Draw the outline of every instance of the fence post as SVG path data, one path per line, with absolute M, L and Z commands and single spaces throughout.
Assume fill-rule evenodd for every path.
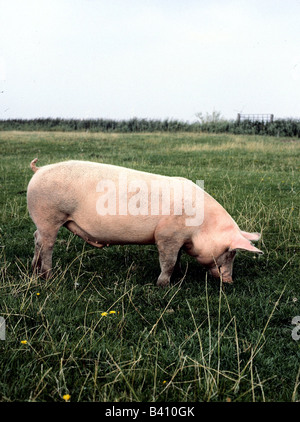
M 237 123 L 240 123 L 240 116 L 241 116 L 239 112 L 237 115 Z
M 270 116 L 270 122 L 273 123 L 274 117 L 274 116 L 272 113 Z

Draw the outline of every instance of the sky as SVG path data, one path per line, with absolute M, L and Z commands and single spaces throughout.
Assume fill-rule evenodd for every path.
M 0 119 L 49 117 L 72 118 L 94 118 L 127 119 L 134 117 L 153 119 L 176 119 L 193 122 L 197 120 L 196 114 L 218 111 L 226 118 L 235 119 L 238 113 L 272 113 L 276 117 L 300 117 L 300 0 L 0 0 Z

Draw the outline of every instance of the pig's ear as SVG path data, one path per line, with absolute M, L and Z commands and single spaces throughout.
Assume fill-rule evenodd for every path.
M 251 233 L 243 231 L 241 231 L 241 234 L 247 239 L 253 241 L 258 241 L 260 239 L 261 235 L 258 233 Z
M 252 245 L 250 241 L 243 236 L 241 235 L 239 235 L 235 237 L 231 243 L 229 250 L 229 251 L 239 249 L 245 250 L 256 253 L 263 254 L 263 252 L 257 248 L 253 245 Z

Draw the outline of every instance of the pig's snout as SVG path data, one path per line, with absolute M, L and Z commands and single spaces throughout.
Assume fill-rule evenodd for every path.
M 228 277 L 222 276 L 222 282 L 229 283 L 229 284 L 233 283 L 233 281 L 232 276 L 226 276 Z
M 210 274 L 215 278 L 216 278 L 220 279 L 221 277 L 222 282 L 229 283 L 233 283 L 232 275 L 225 271 L 226 272 L 222 272 L 222 267 L 214 267 L 209 270 Z

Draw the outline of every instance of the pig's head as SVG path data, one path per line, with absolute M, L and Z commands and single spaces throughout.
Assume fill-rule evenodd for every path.
M 232 276 L 233 264 L 237 249 L 238 250 L 244 250 L 260 254 L 263 254 L 263 252 L 254 246 L 250 241 L 251 240 L 255 241 L 259 240 L 260 236 L 258 233 L 251 233 L 240 231 L 242 232 L 237 233 L 230 243 L 230 244 L 223 253 L 216 258 L 208 265 L 209 271 L 212 276 L 216 278 L 221 278 L 223 282 L 232 283 L 233 281 Z

